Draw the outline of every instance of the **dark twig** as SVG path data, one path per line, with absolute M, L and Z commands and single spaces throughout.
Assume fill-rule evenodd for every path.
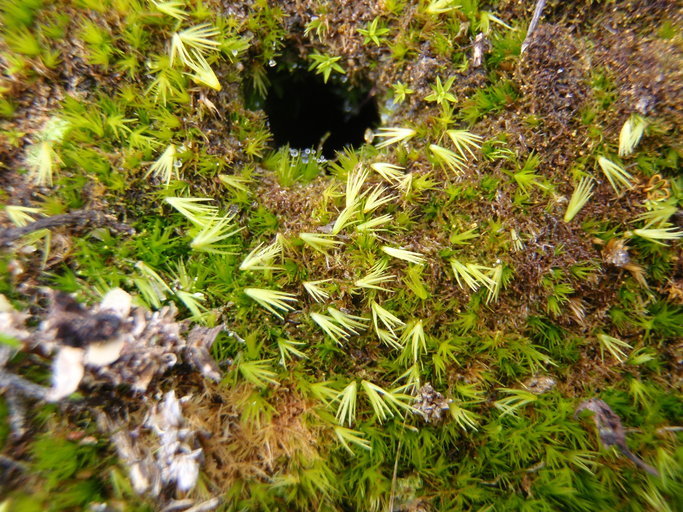
M 99 211 L 91 210 L 78 210 L 69 213 L 42 218 L 25 226 L 11 228 L 0 231 L 0 248 L 7 247 L 16 240 L 26 235 L 42 229 L 51 229 L 62 226 L 91 227 L 97 227 L 108 225 L 117 231 L 131 233 L 134 231 L 129 226 L 119 223 L 111 216 Z
M 529 46 L 531 37 L 537 26 L 543 10 L 547 0 L 537 0 L 533 16 L 531 21 L 526 35 L 521 47 L 521 53 L 523 54 L 527 47 Z
M 26 472 L 28 468 L 24 463 L 14 460 L 4 455 L 0 455 L 0 467 L 7 469 L 14 470 L 22 472 Z
M 25 483 L 25 479 L 28 475 L 30 469 L 25 463 L 15 460 L 4 455 L 0 455 L 0 495 L 4 495 L 9 491 L 10 491 L 22 488 Z
M 659 476 L 658 471 L 631 452 L 626 443 L 625 431 L 618 415 L 611 409 L 607 403 L 599 399 L 591 399 L 583 402 L 576 408 L 576 415 L 584 410 L 591 410 L 594 414 L 593 419 L 598 429 L 599 436 L 602 443 L 605 447 L 616 446 L 619 451 L 646 472 L 655 476 Z

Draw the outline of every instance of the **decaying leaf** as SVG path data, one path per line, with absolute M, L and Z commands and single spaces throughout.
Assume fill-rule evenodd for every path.
M 626 442 L 625 431 L 618 415 L 611 409 L 607 403 L 599 399 L 590 399 L 581 403 L 576 409 L 576 415 L 585 410 L 594 412 L 593 419 L 597 427 L 600 440 L 605 447 L 616 446 L 620 452 L 645 471 L 655 476 L 659 476 L 659 472 L 654 468 L 646 463 L 630 451 Z
M 647 283 L 645 280 L 645 272 L 643 267 L 633 262 L 630 256 L 627 244 L 625 240 L 617 238 L 611 238 L 604 246 L 602 250 L 602 257 L 604 262 L 610 265 L 628 270 L 636 281 L 643 287 L 647 287 Z

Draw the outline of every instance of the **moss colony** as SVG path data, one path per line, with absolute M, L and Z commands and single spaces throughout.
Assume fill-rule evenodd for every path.
M 0 332 L 0 510 L 450 511 L 454 510 L 671 511 L 683 509 L 682 386 L 683 316 L 681 129 L 683 124 L 682 17 L 675 1 L 547 1 L 537 28 L 526 38 L 535 3 L 516 0 L 343 0 L 2 0 L 0 102 Z

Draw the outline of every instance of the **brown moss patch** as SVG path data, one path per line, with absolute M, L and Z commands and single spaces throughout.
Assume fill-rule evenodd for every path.
M 581 47 L 578 39 L 568 28 L 555 25 L 541 24 L 534 33 L 527 49 L 520 62 L 516 75 L 516 79 L 520 86 L 520 91 L 529 109 L 529 113 L 538 115 L 546 119 L 551 119 L 565 126 L 569 125 L 588 95 L 588 89 L 585 78 L 589 65 L 585 48 Z
M 269 401 L 270 408 L 262 407 L 264 415 L 260 418 L 244 419 L 245 410 L 258 392 L 252 385 L 243 383 L 233 388 L 212 386 L 206 388 L 205 395 L 187 404 L 187 416 L 194 427 L 206 433 L 203 445 L 206 457 L 203 469 L 210 481 L 224 489 L 230 488 L 237 480 L 253 480 L 270 481 L 275 475 L 287 473 L 289 468 L 296 467 L 319 458 L 319 444 L 322 433 L 319 428 L 311 426 L 306 417 L 313 406 L 291 390 L 280 388 Z
M 273 172 L 263 170 L 256 195 L 260 199 L 260 204 L 271 212 L 277 215 L 279 223 L 279 233 L 286 237 L 296 238 L 300 232 L 319 232 L 320 224 L 314 216 L 314 212 L 321 200 L 323 192 L 331 184 L 328 178 L 320 177 L 306 184 L 296 183 L 289 187 L 285 187 L 279 184 Z
M 671 128 L 679 132 L 683 126 L 683 69 L 681 65 L 683 61 L 683 52 L 674 40 L 645 37 L 633 31 L 605 31 L 600 41 L 601 46 L 597 49 L 595 60 L 597 64 L 602 65 L 610 70 L 616 82 L 619 94 L 618 101 L 614 106 L 619 113 L 613 116 L 616 124 L 613 128 L 617 134 L 626 115 L 635 112 L 645 115 L 655 116 Z

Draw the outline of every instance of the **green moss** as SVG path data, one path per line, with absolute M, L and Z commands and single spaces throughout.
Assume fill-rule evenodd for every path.
M 138 2 L 134 0 L 59 2 L 6 2 L 2 16 L 8 81 L 0 83 L 1 150 L 13 183 L 0 197 L 4 205 L 34 206 L 47 216 L 82 208 L 101 210 L 134 228 L 129 234 L 107 228 L 55 231 L 48 254 L 41 239 L 26 239 L 0 256 L 0 292 L 40 315 L 32 289 L 45 285 L 93 302 L 107 289 L 121 286 L 153 310 L 174 303 L 183 317 L 204 325 L 227 325 L 211 350 L 226 372 L 219 387 L 208 388 L 171 373 L 161 386 L 189 389 L 201 402 L 199 423 L 213 424 L 214 402 L 222 404 L 234 441 L 205 450 L 225 471 L 208 471 L 194 497 L 217 493 L 225 498 L 224 510 L 386 510 L 463 510 L 675 510 L 681 495 L 681 440 L 673 430 L 683 407 L 671 377 L 683 323 L 677 270 L 680 242 L 639 237 L 634 229 L 673 227 L 673 219 L 639 216 L 665 206 L 673 213 L 682 203 L 675 108 L 651 106 L 647 130 L 633 153 L 618 159 L 633 177 L 633 187 L 616 195 L 595 163 L 598 156 L 617 154 L 621 125 L 635 110 L 631 93 L 640 85 L 599 52 L 609 41 L 591 20 L 570 17 L 572 7 L 552 1 L 544 23 L 561 32 L 572 20 L 572 35 L 593 65 L 590 71 L 564 58 L 571 53 L 540 27 L 538 46 L 519 54 L 530 12 L 512 2 L 386 1 L 374 7 L 318 2 Z M 393 143 L 387 132 L 328 161 L 296 148 L 274 146 L 262 103 L 269 86 L 267 72 L 287 50 L 328 80 L 372 80 L 386 128 L 404 129 Z M 33 477 L 12 495 L 12 510 L 77 509 L 95 501 L 119 500 L 125 510 L 143 506 L 105 445 L 70 442 L 50 418 L 64 412 L 53 406 L 32 415 L 27 458 Z M 662 479 L 648 477 L 601 444 L 590 421 L 572 416 L 578 401 L 600 395 L 629 428 L 629 447 L 660 470 Z M 428 381 L 449 400 L 443 420 L 429 423 L 410 411 L 411 394 Z M 595 192 L 572 223 L 563 220 L 576 177 L 594 177 Z M 49 365 L 22 354 L 9 368 L 46 385 Z M 629 262 L 642 267 L 647 289 L 629 267 L 616 266 L 607 249 L 612 239 L 626 240 Z M 604 26 L 622 28 L 611 4 L 585 2 Z M 480 68 L 471 67 L 472 41 L 481 32 L 491 44 Z M 276 249 L 255 268 L 240 268 L 248 254 L 274 244 Z M 662 13 L 657 42 L 678 41 L 667 14 Z M 536 394 L 527 383 L 541 377 L 553 378 L 553 388 Z M 289 422 L 300 422 L 291 438 L 266 433 Z M 244 290 L 263 290 L 275 306 L 271 311 Z M 604 339 L 622 341 L 623 361 L 604 347 Z M 65 121 L 61 136 L 48 133 L 47 116 Z M 41 160 L 24 159 L 31 145 L 49 149 Z M 465 130 L 473 142 L 459 145 L 447 130 Z M 290 293 L 291 309 L 277 305 L 272 292 Z M 384 277 L 379 288 L 361 286 L 372 272 Z M 15 447 L 2 426 L 0 443 L 9 454 Z M 52 176 L 51 187 L 34 183 L 39 170 Z M 323 237 L 317 248 L 300 237 L 302 232 Z M 663 178 L 656 193 L 645 188 L 657 173 Z M 5 403 L 0 401 L 0 425 L 7 424 Z M 63 66 L 69 88 L 54 77 Z M 196 209 L 173 207 L 174 197 Z M 182 33 L 187 54 L 176 50 Z

